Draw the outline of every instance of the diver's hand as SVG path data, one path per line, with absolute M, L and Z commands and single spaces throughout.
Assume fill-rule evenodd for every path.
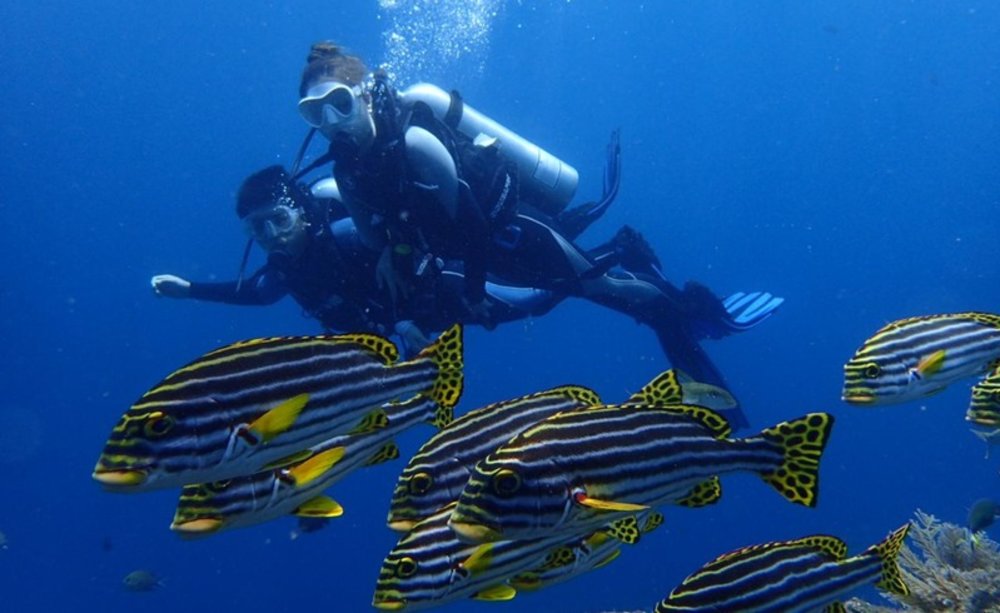
M 178 276 L 167 274 L 156 275 L 151 278 L 151 286 L 156 295 L 162 297 L 164 296 L 172 298 L 188 298 L 190 293 L 191 282 Z
M 402 341 L 405 358 L 410 358 L 416 355 L 423 349 L 431 344 L 431 340 L 424 333 L 412 320 L 404 320 L 396 323 L 394 327 L 396 333 Z
M 470 316 L 470 320 L 488 330 L 494 330 L 497 324 L 494 320 L 492 312 L 492 303 L 486 298 L 476 302 L 467 298 L 463 297 L 463 302 Z

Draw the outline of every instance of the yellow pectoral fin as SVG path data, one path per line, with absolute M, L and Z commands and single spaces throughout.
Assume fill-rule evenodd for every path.
M 645 510 L 649 508 L 647 505 L 643 505 L 624 502 L 606 500 L 602 500 L 590 497 L 585 494 L 578 494 L 575 499 L 577 503 L 588 507 L 595 510 L 614 512 L 633 512 Z
M 287 471 L 289 476 L 293 479 L 296 486 L 301 487 L 311 482 L 325 473 L 333 466 L 343 458 L 346 448 L 341 445 L 319 453 L 300 463 Z
M 291 427 L 309 400 L 309 394 L 304 393 L 290 398 L 262 415 L 250 424 L 250 429 L 258 433 L 265 442 L 286 431 Z
M 260 470 L 263 471 L 286 467 L 303 461 L 311 457 L 312 451 L 307 449 L 289 455 L 270 462 L 263 466 Z
M 924 377 L 932 375 L 940 370 L 944 363 L 946 356 L 945 350 L 941 349 L 930 354 L 922 358 L 916 367 L 917 372 Z
M 486 543 L 477 547 L 475 551 L 464 561 L 460 565 L 474 575 L 490 567 L 492 560 L 493 543 Z
M 295 510 L 293 514 L 301 517 L 324 518 L 333 518 L 341 516 L 344 511 L 342 506 L 331 498 L 324 496 L 319 496 L 304 503 Z
M 475 594 L 473 598 L 477 600 L 488 601 L 505 601 L 513 599 L 516 595 L 516 590 L 512 587 L 506 584 L 498 584 Z

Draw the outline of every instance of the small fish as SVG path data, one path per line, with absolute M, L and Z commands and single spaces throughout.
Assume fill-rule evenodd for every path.
M 977 429 L 970 429 L 971 432 L 986 444 L 985 459 L 989 459 L 991 450 L 993 446 L 1000 445 L 1000 428 L 989 431 L 985 431 Z
M 376 335 L 358 334 L 331 336 L 262 338 L 236 343 L 209 353 L 172 374 L 140 398 L 120 419 L 94 469 L 93 478 L 112 491 L 132 492 L 225 480 L 274 467 L 276 462 L 301 460 L 301 451 L 337 435 L 363 429 L 382 404 L 397 399 L 406 400 L 421 392 L 431 397 L 443 407 L 454 407 L 462 391 L 462 329 L 455 325 L 413 359 L 397 364 L 398 351 L 390 341 Z
M 529 539 L 563 532 L 588 533 L 614 520 L 658 505 L 673 504 L 696 507 L 713 503 L 722 495 L 718 475 L 740 471 L 753 471 L 791 502 L 813 507 L 817 500 L 819 463 L 834 421 L 832 414 L 815 413 L 765 429 L 758 435 L 740 439 L 728 439 L 731 429 L 723 417 L 707 409 L 690 405 L 659 407 L 620 405 L 556 414 L 517 435 L 475 466 L 449 522 L 462 540 L 477 543 L 506 539 Z
M 1000 315 L 980 312 L 958 313 L 907 318 L 895 321 L 885 326 L 864 342 L 844 367 L 845 374 L 842 398 L 846 403 L 868 406 L 900 403 L 937 393 L 954 381 L 985 372 L 1000 356 Z
M 359 468 L 398 458 L 398 449 L 393 441 L 395 437 L 421 421 L 440 427 L 451 423 L 451 411 L 442 409 L 435 401 L 422 395 L 403 403 L 390 403 L 383 408 L 388 423 L 372 431 L 338 436 L 309 449 L 305 459 L 277 468 L 220 482 L 184 486 L 170 527 L 184 537 L 206 536 L 226 529 L 249 526 L 290 514 L 302 517 L 336 517 L 343 513 L 342 507 L 322 492 Z
M 147 570 L 136 570 L 129 573 L 123 578 L 122 583 L 127 590 L 137 592 L 144 592 L 153 591 L 164 586 L 163 580 L 154 573 Z
M 998 519 L 1000 519 L 1000 504 L 991 499 L 980 499 L 973 504 L 968 513 L 967 524 L 970 531 L 976 533 L 984 530 L 989 527 Z
M 847 545 L 833 536 L 816 535 L 794 540 L 768 543 L 746 547 L 723 555 L 710 562 L 684 580 L 668 597 L 656 605 L 654 613 L 690 611 L 817 611 L 825 607 L 830 611 L 843 611 L 842 598 L 856 589 L 874 581 L 879 590 L 906 596 L 910 592 L 903 580 L 897 562 L 897 557 L 909 528 L 908 524 L 889 534 L 887 538 L 855 556 L 846 557 Z
M 467 598 L 491 602 L 511 600 L 518 591 L 507 582 L 510 577 L 543 566 L 548 553 L 569 543 L 571 547 L 576 547 L 575 539 L 584 539 L 587 535 L 559 535 L 514 541 L 504 541 L 476 545 L 462 542 L 448 526 L 448 519 L 456 503 L 451 503 L 413 526 L 399 541 L 383 561 L 373 598 L 373 607 L 386 611 L 417 610 Z
M 1000 426 L 1000 364 L 992 372 L 972 388 L 970 404 L 965 419 L 978 425 L 995 427 Z

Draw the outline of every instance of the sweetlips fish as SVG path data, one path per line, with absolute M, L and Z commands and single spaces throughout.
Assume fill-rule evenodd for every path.
M 372 431 L 337 436 L 309 449 L 311 455 L 306 459 L 284 467 L 219 482 L 184 486 L 170 528 L 187 537 L 213 534 L 225 529 L 252 525 L 289 514 L 304 518 L 331 518 L 340 516 L 343 512 L 341 505 L 322 492 L 359 468 L 393 459 L 400 455 L 393 438 L 422 420 L 440 428 L 451 421 L 452 410 L 443 410 L 431 399 L 420 395 L 403 403 L 390 403 L 384 407 L 387 423 Z
M 873 582 L 881 590 L 904 597 L 909 593 L 896 560 L 910 526 L 906 524 L 888 535 L 886 539 L 851 557 L 847 557 L 847 546 L 841 539 L 825 535 L 815 535 L 793 540 L 767 543 L 746 547 L 720 556 L 688 577 L 654 608 L 655 613 L 668 613 L 698 611 L 768 612 L 785 611 L 845 611 L 840 600 L 858 588 Z
M 462 329 L 455 325 L 411 360 L 397 363 L 398 351 L 390 341 L 376 335 L 360 334 L 265 338 L 234 343 L 209 353 L 178 370 L 142 396 L 119 420 L 94 468 L 93 478 L 112 491 L 134 492 L 197 483 L 217 482 L 301 461 L 309 447 L 337 435 L 363 429 L 385 402 L 409 399 L 420 392 L 444 407 L 453 407 L 462 393 Z
M 461 539 L 471 543 L 537 538 L 565 531 L 575 533 L 590 532 L 616 519 L 659 505 L 672 503 L 695 507 L 713 503 L 722 495 L 718 475 L 749 470 L 757 474 L 791 502 L 813 507 L 817 500 L 819 463 L 833 424 L 833 415 L 816 412 L 766 429 L 754 437 L 729 439 L 730 427 L 720 415 L 705 408 L 688 405 L 651 406 L 619 405 L 555 414 L 519 434 L 476 465 L 448 522 Z
M 560 412 L 585 409 L 601 405 L 601 399 L 596 393 L 585 387 L 568 385 L 489 405 L 467 412 L 425 442 L 404 469 L 394 490 L 387 520 L 389 528 L 406 532 L 415 523 L 457 499 L 477 462 L 519 433 L 543 419 Z M 671 369 L 661 373 L 631 396 L 626 402 L 658 406 L 681 403 L 694 404 L 725 410 L 736 406 L 736 401 L 727 391 L 719 387 L 697 382 L 682 372 Z
M 966 420 L 978 425 L 995 427 L 1000 426 L 1000 366 L 998 366 L 972 388 L 970 404 L 966 414 Z
M 842 398 L 847 403 L 866 406 L 900 403 L 937 393 L 956 380 L 984 373 L 1000 359 L 1000 315 L 981 312 L 957 313 L 906 318 L 888 324 L 863 343 L 844 367 L 845 374 Z

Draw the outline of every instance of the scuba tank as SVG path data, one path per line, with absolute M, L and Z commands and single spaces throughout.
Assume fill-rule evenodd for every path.
M 519 172 L 519 186 L 521 197 L 545 213 L 553 217 L 558 216 L 572 199 L 578 184 L 578 173 L 573 167 L 462 102 L 458 94 L 450 94 L 434 85 L 426 83 L 417 83 L 398 93 L 406 105 L 419 101 L 425 103 L 432 111 L 437 119 L 449 125 L 477 144 L 484 139 L 499 141 L 501 153 L 517 165 Z

